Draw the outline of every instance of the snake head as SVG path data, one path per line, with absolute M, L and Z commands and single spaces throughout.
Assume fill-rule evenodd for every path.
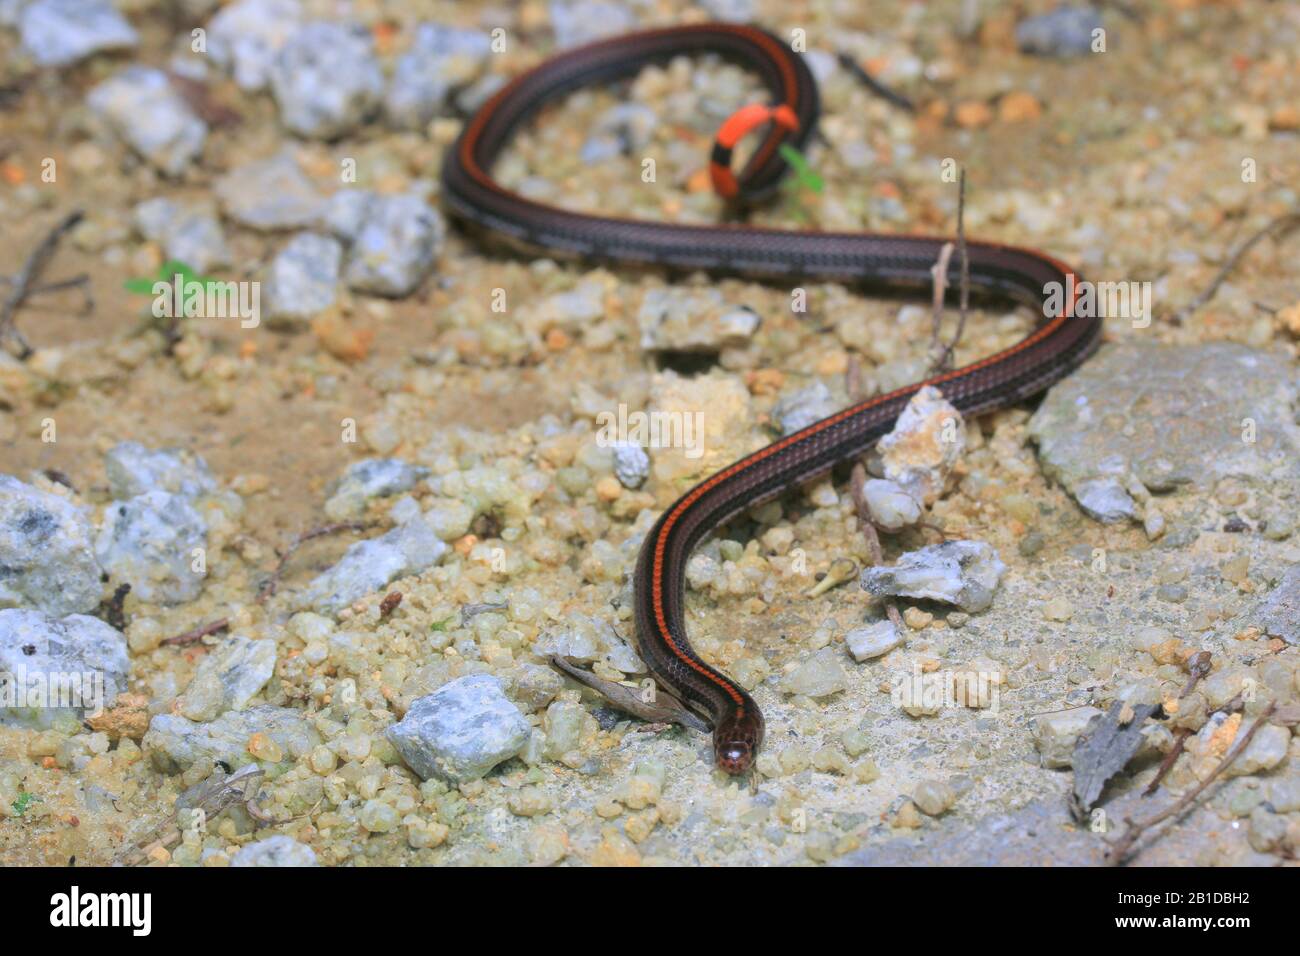
M 757 754 L 763 738 L 763 720 L 757 708 L 752 707 L 735 714 L 729 715 L 718 722 L 714 730 L 714 741 L 715 759 L 718 766 L 730 775 L 742 775 L 750 769 Z

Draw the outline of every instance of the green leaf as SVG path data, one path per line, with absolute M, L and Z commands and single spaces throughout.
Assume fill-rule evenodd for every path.
M 817 193 L 822 193 L 824 186 L 824 181 L 812 168 L 809 162 L 798 150 L 786 143 L 781 143 L 778 148 L 780 155 L 794 171 L 798 182 L 803 186 Z
M 41 801 L 40 797 L 34 794 L 24 791 L 20 791 L 18 797 L 12 802 L 11 807 L 15 816 L 23 816 L 33 803 Z
M 124 288 L 131 293 L 138 294 L 152 295 L 154 286 L 158 280 L 143 278 L 131 279 L 124 283 Z

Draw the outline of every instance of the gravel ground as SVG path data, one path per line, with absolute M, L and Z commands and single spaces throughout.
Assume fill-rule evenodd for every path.
M 703 2 L 347 3 L 247 0 L 229 4 L 33 0 L 0 6 L 0 274 L 11 275 L 64 215 L 82 209 L 43 279 L 88 276 L 92 308 L 75 288 L 33 296 L 16 314 L 31 355 L 0 354 L 0 670 L 98 675 L 107 710 L 0 705 L 0 862 L 222 865 L 1100 863 L 1105 836 L 1193 791 L 1256 728 L 1248 749 L 1136 863 L 1278 865 L 1300 849 L 1300 749 L 1288 708 L 1300 701 L 1300 427 L 1300 294 L 1294 233 L 1257 242 L 1207 302 L 1196 301 L 1242 242 L 1296 206 L 1300 15 L 1287 5 L 1176 0 L 1052 13 L 1052 4 Z M 950 233 L 956 226 L 955 166 L 966 169 L 968 235 L 1046 249 L 1099 282 L 1149 283 L 1149 312 L 1108 318 L 1106 349 L 1044 400 L 963 423 L 964 451 L 917 500 L 923 522 L 1001 562 L 989 600 L 900 597 L 901 628 L 843 566 L 871 563 L 845 473 L 738 518 L 703 545 L 688 570 L 690 635 L 701 654 L 749 687 L 768 718 L 767 740 L 752 782 L 716 772 L 706 734 L 634 720 L 545 663 L 559 652 L 606 679 L 638 684 L 627 576 L 652 519 L 697 478 L 848 401 L 851 367 L 868 393 L 915 381 L 928 367 L 929 307 L 824 283 L 800 287 L 596 267 L 500 246 L 443 219 L 437 167 L 465 117 L 510 75 L 598 34 L 727 15 L 805 40 L 823 95 L 822 139 L 809 154 L 824 189 L 788 188 L 754 221 L 800 228 Z M 512 189 L 571 208 L 687 222 L 717 221 L 706 165 L 716 126 L 759 87 L 734 66 L 681 59 L 617 89 L 582 90 L 520 135 L 496 173 Z M 1115 703 L 1165 708 L 1081 824 L 1070 813 L 1075 739 Z M 198 276 L 240 283 L 227 315 L 156 316 L 152 284 L 178 261 Z M 699 444 L 610 447 L 601 426 L 621 410 L 700 414 Z M 975 309 L 955 356 L 959 365 L 1016 342 L 1034 317 L 1006 307 Z M 882 540 L 886 566 L 942 540 L 906 514 Z M 193 813 L 239 767 L 255 767 L 251 792 L 195 825 Z M 911 114 L 874 95 L 835 61 L 844 51 L 918 106 Z M 985 697 L 958 703 L 907 697 L 946 678 L 982 680 Z M 908 511 L 907 482 L 883 463 L 873 499 L 893 517 Z M 1183 735 L 1184 749 L 1152 799 L 1138 796 Z M 1210 651 L 1211 669 L 1184 695 L 1197 652 Z

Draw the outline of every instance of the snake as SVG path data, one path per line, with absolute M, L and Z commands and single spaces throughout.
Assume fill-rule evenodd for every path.
M 522 196 L 494 180 L 493 167 L 517 131 L 546 107 L 585 87 L 613 84 L 680 56 L 713 55 L 755 73 L 770 99 L 761 139 L 739 173 L 730 173 L 730 144 L 715 143 L 710 170 L 715 186 L 742 210 L 772 198 L 790 167 L 781 145 L 803 151 L 814 135 L 820 109 L 818 85 L 803 55 L 761 27 L 733 23 L 702 23 L 643 30 L 563 50 L 504 84 L 467 119 L 445 156 L 441 170 L 442 202 L 455 220 L 504 241 L 563 256 L 631 266 L 743 276 L 776 283 L 807 279 L 923 293 L 934 288 L 936 263 L 952 238 L 885 233 L 785 229 L 753 226 L 741 214 L 713 225 L 655 221 L 570 210 Z M 685 624 L 687 561 L 698 544 L 724 522 L 863 455 L 891 430 L 911 398 L 923 387 L 934 387 L 964 416 L 1010 407 L 1049 388 L 1084 362 L 1101 342 L 1102 318 L 1076 305 L 1084 282 L 1076 270 L 1040 250 L 963 238 L 963 256 L 945 255 L 949 294 L 964 281 L 969 292 L 1035 309 L 1042 317 L 1024 339 L 992 355 L 856 403 L 761 448 L 698 482 L 661 513 L 643 540 L 633 574 L 635 647 L 653 678 L 710 723 L 715 765 L 732 776 L 750 772 L 762 745 L 766 720 L 748 690 L 702 658 L 690 643 Z

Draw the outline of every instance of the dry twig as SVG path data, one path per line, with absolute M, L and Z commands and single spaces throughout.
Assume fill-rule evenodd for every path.
M 227 618 L 220 618 L 181 634 L 163 640 L 160 645 L 173 646 L 182 646 L 198 642 L 204 637 L 214 634 L 228 627 L 229 622 Z
M 17 328 L 15 321 L 16 314 L 25 302 L 40 286 L 39 279 L 55 253 L 62 238 L 83 219 L 83 212 L 76 209 L 60 220 L 31 253 L 23 267 L 12 280 L 9 293 L 0 307 L 0 347 L 5 347 L 5 339 L 11 339 L 18 345 L 17 358 L 26 359 L 33 350 Z
M 1172 323 L 1178 325 L 1213 298 L 1231 273 L 1236 269 L 1246 254 L 1266 236 L 1274 235 L 1281 236 L 1300 226 L 1300 211 L 1291 211 L 1275 218 L 1249 237 L 1234 250 L 1206 289 L 1172 317 Z
M 1127 859 L 1138 839 L 1153 827 L 1169 819 L 1179 816 L 1188 809 L 1211 784 L 1237 759 L 1250 743 L 1258 729 L 1267 723 L 1276 706 L 1275 702 L 1270 702 L 1217 766 L 1200 784 L 1168 807 L 1136 823 L 1130 818 L 1125 819 L 1127 826 L 1123 835 L 1112 843 L 1107 852 L 1107 865 L 1120 865 Z
M 275 594 L 287 563 L 302 545 L 314 539 L 345 531 L 365 531 L 373 526 L 371 522 L 363 521 L 346 521 L 318 527 L 299 535 L 282 554 L 279 562 L 268 580 L 262 585 L 256 598 L 257 603 L 262 604 Z

